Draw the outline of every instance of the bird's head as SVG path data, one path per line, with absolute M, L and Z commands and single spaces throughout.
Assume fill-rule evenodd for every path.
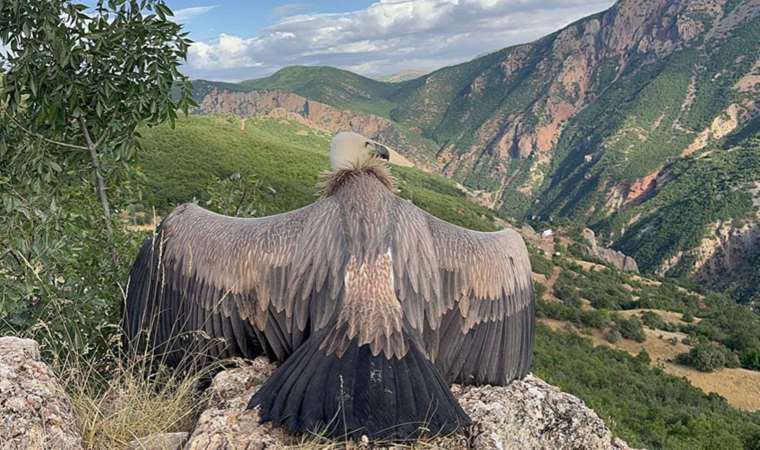
M 390 160 L 390 152 L 388 147 L 354 132 L 340 132 L 332 139 L 330 156 L 331 166 L 333 170 L 346 169 L 353 167 L 357 167 L 362 165 L 371 158 L 380 158 L 386 160 Z

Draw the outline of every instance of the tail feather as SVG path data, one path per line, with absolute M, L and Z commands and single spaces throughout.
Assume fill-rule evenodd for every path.
M 470 419 L 454 399 L 440 374 L 420 349 L 419 345 L 410 341 L 408 353 L 401 358 L 386 358 L 383 354 L 373 355 L 369 345 L 359 346 L 354 340 L 341 358 L 320 349 L 321 338 L 316 334 L 308 340 L 275 372 L 250 401 L 249 408 L 259 407 L 262 421 L 271 421 L 293 432 L 306 432 L 334 438 L 339 437 L 356 438 L 365 435 L 374 440 L 412 440 L 424 435 L 442 435 L 449 434 L 470 423 Z

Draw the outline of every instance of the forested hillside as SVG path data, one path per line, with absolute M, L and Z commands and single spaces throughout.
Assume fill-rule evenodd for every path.
M 302 206 L 316 199 L 314 186 L 320 172 L 328 167 L 327 155 L 329 135 L 292 121 L 261 117 L 246 122 L 245 130 L 241 130 L 239 118 L 232 116 L 209 116 L 180 120 L 174 130 L 166 126 L 143 131 L 140 167 L 144 177 L 144 206 L 156 206 L 161 214 L 179 203 L 196 199 L 201 204 L 221 212 L 258 215 L 269 214 Z M 576 331 L 558 330 L 542 325 L 538 330 L 534 369 L 537 375 L 584 399 L 616 433 L 632 445 L 650 448 L 752 448 L 760 433 L 760 415 L 735 409 L 719 396 L 707 394 L 684 379 L 674 377 L 636 356 L 618 350 L 595 346 Z M 625 333 L 642 333 L 642 324 L 616 315 L 632 308 L 660 308 L 664 310 L 689 311 L 703 325 L 693 330 L 694 342 L 707 336 L 715 343 L 731 342 L 747 352 L 747 365 L 752 364 L 753 346 L 760 348 L 755 331 L 738 340 L 726 335 L 731 330 L 751 329 L 758 317 L 718 314 L 725 299 L 700 300 L 700 296 L 668 281 L 660 287 L 648 286 L 653 280 L 632 281 L 631 277 L 608 267 L 571 281 L 572 273 L 586 273 L 565 256 L 549 260 L 532 246 L 534 267 L 540 299 L 539 317 L 563 319 L 576 324 L 579 329 L 621 329 Z M 411 168 L 393 167 L 400 193 L 435 215 L 468 228 L 490 230 L 504 226 L 495 213 L 473 203 L 448 179 Z M 551 300 L 544 275 L 553 271 L 555 266 L 564 272 L 566 301 Z M 594 313 L 584 312 L 578 303 L 573 303 L 572 295 L 592 298 L 599 310 Z M 638 304 L 622 284 L 633 284 L 642 298 Z M 563 254 L 569 249 L 564 245 L 556 248 Z
M 759 0 L 621 0 L 609 10 L 586 18 L 537 41 L 505 49 L 415 79 L 396 83 L 383 83 L 337 69 L 322 67 L 288 67 L 269 77 L 233 85 L 197 81 L 199 99 L 229 91 L 275 90 L 290 92 L 334 107 L 380 116 L 394 125 L 376 129 L 376 138 L 396 144 L 399 150 L 472 188 L 488 193 L 488 204 L 510 216 L 551 221 L 566 218 L 589 225 L 609 243 L 635 257 L 644 271 L 691 277 L 731 291 L 741 301 L 752 301 L 756 290 L 746 282 L 748 269 L 740 262 L 757 257 L 760 239 L 756 207 L 760 175 L 756 169 L 760 76 L 760 4 Z M 643 231 L 655 229 L 648 240 L 642 243 Z

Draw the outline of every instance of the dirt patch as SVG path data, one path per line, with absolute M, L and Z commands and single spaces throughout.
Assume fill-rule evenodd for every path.
M 726 368 L 707 373 L 671 363 L 665 365 L 664 370 L 669 374 L 686 378 L 692 384 L 705 392 L 716 393 L 725 398 L 729 404 L 739 409 L 747 411 L 760 411 L 760 372 L 737 368 Z
M 632 355 L 636 355 L 644 348 L 652 359 L 652 366 L 661 368 L 667 373 L 674 376 L 684 378 L 694 386 L 707 393 L 716 393 L 725 398 L 730 405 L 738 409 L 749 411 L 760 411 L 760 372 L 737 368 L 725 368 L 711 372 L 700 372 L 694 369 L 676 364 L 672 362 L 677 355 L 689 351 L 690 347 L 682 343 L 685 334 L 678 332 L 669 332 L 649 329 L 645 327 L 646 341 L 641 343 L 626 339 L 622 339 L 613 345 L 605 339 L 604 332 L 600 330 L 592 330 L 588 333 L 581 332 L 573 325 L 568 322 L 550 319 L 540 319 L 539 322 L 549 326 L 552 330 L 574 333 L 588 337 L 596 347 L 602 345 L 612 348 L 625 351 Z M 643 310 L 633 310 L 626 313 Z M 664 311 L 655 311 L 660 313 Z
M 629 318 L 633 316 L 640 316 L 644 312 L 653 312 L 660 316 L 664 321 L 676 325 L 687 324 L 688 322 L 683 321 L 682 318 L 683 314 L 681 313 L 656 309 L 633 309 L 621 311 L 618 313 L 625 318 Z M 694 324 L 698 323 L 701 319 L 695 317 L 692 323 Z

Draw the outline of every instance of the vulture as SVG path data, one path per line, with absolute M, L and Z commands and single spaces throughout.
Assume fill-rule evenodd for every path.
M 497 232 L 475 232 L 442 221 L 395 194 L 394 182 L 384 160 L 390 159 L 388 148 L 351 131 L 335 135 L 330 152 L 331 169 L 321 180 L 321 197 L 312 204 L 287 213 L 258 218 L 236 218 L 213 213 L 194 204 L 182 204 L 166 217 L 143 245 L 130 274 L 123 321 L 124 343 L 128 351 L 156 351 L 170 366 L 179 367 L 191 359 L 200 365 L 237 356 L 249 359 L 263 354 L 281 365 L 251 399 L 248 408 L 258 408 L 261 419 L 295 432 L 310 432 L 325 436 L 400 441 L 451 433 L 471 422 L 449 390 L 450 383 L 504 385 L 527 374 L 531 361 L 535 323 L 530 259 L 521 235 L 510 229 Z

